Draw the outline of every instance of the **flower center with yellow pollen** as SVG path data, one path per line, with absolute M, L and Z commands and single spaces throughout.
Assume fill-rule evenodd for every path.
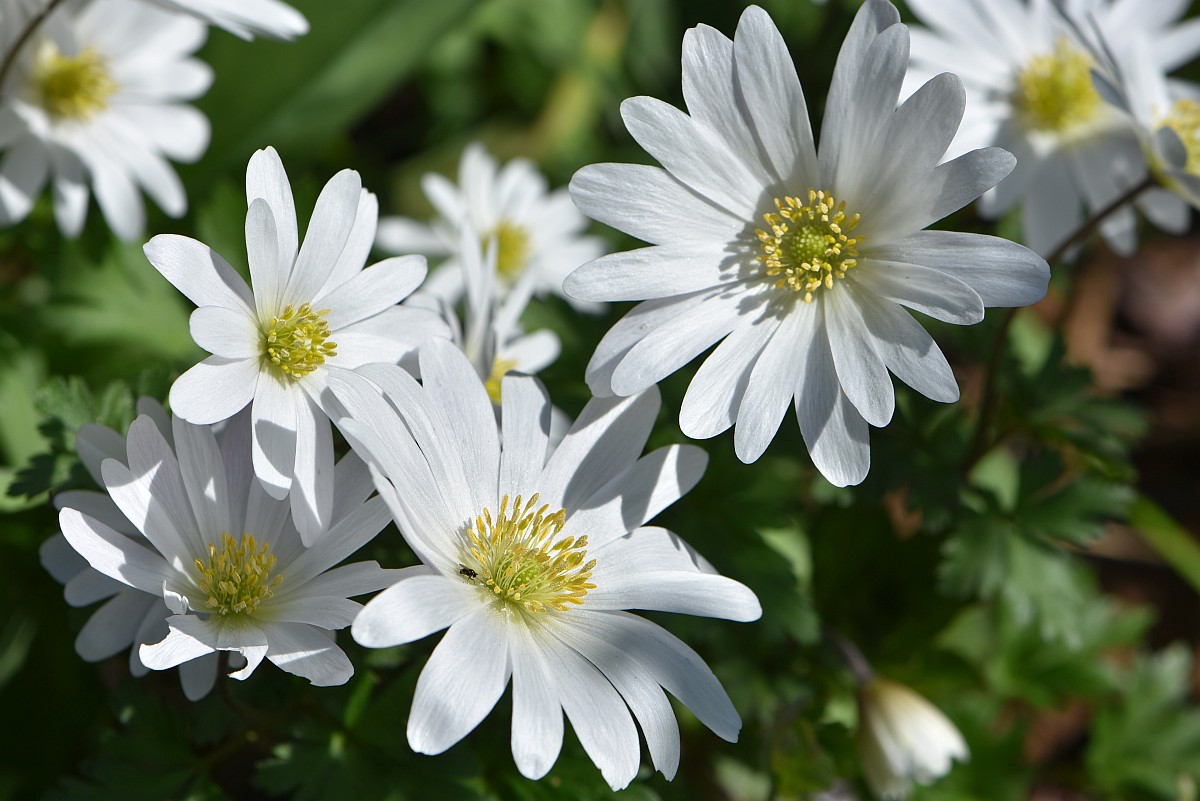
M 65 56 L 51 41 L 43 41 L 34 58 L 31 78 L 34 91 L 42 106 L 52 118 L 85 121 L 106 108 L 109 99 L 119 88 L 109 73 L 106 62 L 93 48 L 86 48 L 75 56 Z
M 272 579 L 270 574 L 276 563 L 276 557 L 269 552 L 269 544 L 264 543 L 260 548 L 254 537 L 245 532 L 238 541 L 226 532 L 222 533 L 220 551 L 215 544 L 209 544 L 209 556 L 207 563 L 197 558 L 194 565 L 199 572 L 198 587 L 206 597 L 208 611 L 225 616 L 254 613 L 258 606 L 273 595 L 273 590 L 282 582 L 282 575 Z
M 497 272 L 509 282 L 514 281 L 524 270 L 529 254 L 529 235 L 525 229 L 507 220 L 502 220 L 484 238 L 485 249 L 488 240 L 494 237 L 496 241 L 497 253 Z
M 500 404 L 502 400 L 502 379 L 509 372 L 518 366 L 517 360 L 503 358 L 496 356 L 494 360 L 492 370 L 485 382 L 486 391 L 494 404 Z
M 787 288 L 803 297 L 805 303 L 811 302 L 817 290 L 832 288 L 835 280 L 843 278 L 846 272 L 857 264 L 858 246 L 863 240 L 862 236 L 849 236 L 860 222 L 860 214 L 847 215 L 845 204 L 824 191 L 809 189 L 806 203 L 800 198 L 788 196 L 774 200 L 777 212 L 763 214 L 769 229 L 756 229 L 761 251 L 756 258 L 765 265 L 765 275 L 773 279 L 776 288 Z
M 274 364 L 277 369 L 289 378 L 298 379 L 311 373 L 328 359 L 336 356 L 336 343 L 327 340 L 331 334 L 326 318 L 331 309 L 313 310 L 311 304 L 306 303 L 297 308 L 289 305 L 265 327 L 263 347 L 264 357 Z
M 556 539 L 565 524 L 565 509 L 548 514 L 549 505 L 539 505 L 539 495 L 535 493 L 523 505 L 519 495 L 509 508 L 509 496 L 504 495 L 496 519 L 487 508 L 467 530 L 467 563 L 459 573 L 466 580 L 479 586 L 505 608 L 530 613 L 565 612 L 573 605 L 582 605 L 587 592 L 597 586 L 589 582 L 597 560 L 586 560 L 587 536 Z
M 1017 88 L 1014 100 L 1016 108 L 1030 128 L 1040 131 L 1062 133 L 1092 120 L 1101 108 L 1103 101 L 1093 85 L 1091 74 L 1093 62 L 1086 52 L 1070 43 L 1065 37 L 1060 37 L 1052 52 L 1040 54 L 1030 59 L 1017 76 Z
M 1178 135 L 1186 150 L 1187 159 L 1184 170 L 1192 175 L 1200 175 L 1200 104 L 1193 100 L 1184 98 L 1176 101 L 1172 106 L 1167 116 L 1161 121 L 1160 127 L 1169 127 Z

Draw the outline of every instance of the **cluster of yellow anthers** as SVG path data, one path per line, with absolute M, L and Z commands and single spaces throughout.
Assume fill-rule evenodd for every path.
M 314 310 L 308 302 L 298 308 L 288 305 L 281 314 L 273 318 L 264 335 L 265 355 L 287 376 L 294 379 L 308 375 L 330 358 L 336 355 L 336 343 L 327 341 L 331 331 L 325 318 L 331 309 Z
M 1172 106 L 1169 113 L 1162 121 L 1161 126 L 1172 128 L 1179 137 L 1186 149 L 1187 157 L 1185 168 L 1190 174 L 1200 174 L 1200 103 L 1187 97 L 1176 101 Z
M 488 239 L 495 236 L 497 251 L 497 272 L 507 280 L 512 281 L 519 277 L 526 265 L 530 249 L 529 236 L 525 229 L 507 220 L 501 220 L 484 238 L 483 246 L 486 251 Z
M 75 56 L 65 56 L 52 42 L 44 41 L 35 56 L 31 77 L 34 89 L 41 99 L 43 107 L 54 118 L 84 121 L 106 108 L 109 98 L 120 88 L 110 75 L 104 59 L 93 49 L 87 48 Z
M 832 288 L 834 280 L 844 278 L 845 272 L 857 264 L 857 246 L 864 238 L 847 236 L 860 224 L 860 214 L 847 217 L 844 202 L 838 202 L 830 193 L 809 189 L 807 205 L 800 198 L 788 196 L 774 201 L 778 212 L 763 214 L 770 230 L 756 229 L 762 252 L 757 258 L 766 265 L 766 275 L 773 278 L 780 275 L 774 283 L 777 288 L 786 287 L 797 293 L 803 293 L 804 302 L 811 302 L 815 291 L 823 287 Z
M 1084 51 L 1064 37 L 1057 41 L 1054 51 L 1032 57 L 1017 76 L 1017 93 L 1015 104 L 1029 126 L 1035 130 L 1062 133 L 1091 121 L 1102 107 L 1103 102 L 1092 81 L 1091 72 L 1093 61 Z
M 540 498 L 535 492 L 525 504 L 519 495 L 509 509 L 509 495 L 503 496 L 498 516 L 494 520 L 488 508 L 476 519 L 474 527 L 468 527 L 469 551 L 478 569 L 463 567 L 459 574 L 490 589 L 498 600 L 528 612 L 567 611 L 570 604 L 581 605 L 588 591 L 596 586 L 588 581 L 596 564 L 594 559 L 585 562 L 587 537 L 555 539 L 565 525 L 566 512 L 562 509 L 548 515 L 549 505 L 538 506 Z
M 246 532 L 238 542 L 228 532 L 222 532 L 220 552 L 214 544 L 210 544 L 207 564 L 199 559 L 195 559 L 195 567 L 199 572 L 198 587 L 207 597 L 207 608 L 213 612 L 223 615 L 252 614 L 262 602 L 271 597 L 274 589 L 282 580 L 282 575 L 271 579 L 270 574 L 276 563 L 276 557 L 269 553 L 269 544 L 265 543 L 260 548 L 254 537 Z

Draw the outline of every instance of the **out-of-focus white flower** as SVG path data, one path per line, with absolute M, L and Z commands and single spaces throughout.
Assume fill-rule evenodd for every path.
M 250 39 L 257 35 L 286 40 L 290 40 L 309 32 L 309 25 L 306 19 L 299 11 L 279 0 L 148 0 L 161 6 L 192 15 L 208 23 L 222 28 L 244 39 Z
M 317 467 L 329 459 L 333 446 L 325 389 L 330 372 L 376 362 L 400 363 L 427 337 L 449 335 L 445 322 L 432 311 L 395 305 L 421 284 L 426 272 L 424 256 L 391 258 L 363 269 L 375 235 L 377 199 L 362 188 L 358 173 L 346 169 L 332 178 L 319 195 L 302 247 L 298 246 L 298 229 L 290 183 L 277 153 L 270 148 L 255 153 L 248 166 L 246 236 L 252 289 L 222 257 L 197 240 L 175 235 L 158 235 L 144 247 L 148 260 L 198 307 L 191 316 L 191 331 L 196 343 L 213 355 L 184 373 L 172 387 L 169 400 L 175 414 L 192 423 L 209 424 L 225 420 L 250 404 L 253 419 L 254 471 L 270 496 L 281 500 L 290 493 L 293 518 L 308 545 L 328 527 L 333 509 L 333 476 Z
M 976 324 L 988 306 L 1021 306 L 1043 297 L 1049 272 L 1044 260 L 1020 245 L 990 236 L 923 229 L 978 197 L 1012 169 L 1012 155 L 992 147 L 940 163 L 963 112 L 963 87 L 955 75 L 940 75 L 897 109 L 908 60 L 908 31 L 889 2 L 870 0 L 859 11 L 837 60 L 817 150 L 804 96 L 784 40 L 765 10 L 752 6 L 743 13 L 733 42 L 707 25 L 689 30 L 683 43 L 683 92 L 689 115 L 651 97 L 630 98 L 621 107 L 631 135 L 664 167 L 606 163 L 585 167 L 571 180 L 572 197 L 586 214 L 654 245 L 601 258 L 576 270 L 564 283 L 568 293 L 586 300 L 641 300 L 603 339 L 587 367 L 587 382 L 596 395 L 632 395 L 654 384 L 719 342 L 692 380 L 680 412 L 680 428 L 690 437 L 711 438 L 735 424 L 734 450 L 745 463 L 760 458 L 792 405 L 815 466 L 838 486 L 862 482 L 870 465 L 868 425 L 886 426 L 895 411 L 891 373 L 932 400 L 957 400 L 957 383 L 943 353 L 905 307 L 953 324 Z
M 556 450 L 548 453 L 550 401 L 537 379 L 511 375 L 503 380 L 500 429 L 492 403 L 472 366 L 452 343 L 431 340 L 420 351 L 422 386 L 400 368 L 372 365 L 330 381 L 352 418 L 337 423 L 370 466 L 377 488 L 423 565 L 403 570 L 400 582 L 371 601 L 352 625 L 353 637 L 370 648 L 411 642 L 448 628 L 418 680 L 407 729 L 410 747 L 421 753 L 439 754 L 468 734 L 493 708 L 512 678 L 512 751 L 520 773 L 535 780 L 551 769 L 562 746 L 564 710 L 586 752 L 615 790 L 628 784 L 640 764 L 639 724 L 656 768 L 672 778 L 680 760 L 679 732 L 666 689 L 723 739 L 736 740 L 741 721 L 716 677 L 692 649 L 660 627 L 625 610 L 656 610 L 746 621 L 761 614 L 756 596 L 744 585 L 723 576 L 670 531 L 643 525 L 695 485 L 706 467 L 706 454 L 695 446 L 671 445 L 641 456 L 660 404 L 655 389 L 627 399 L 592 399 Z
M 951 154 L 991 144 L 1006 148 L 1018 158 L 1014 172 L 980 200 L 981 213 L 994 218 L 1021 203 L 1024 241 L 1041 254 L 1049 254 L 1082 224 L 1084 214 L 1099 211 L 1144 180 L 1147 167 L 1134 131 L 1126 117 L 1102 101 L 1090 78 L 1094 60 L 1070 21 L 1091 18 L 1109 40 L 1124 45 L 1142 36 L 1153 43 L 1153 55 L 1157 68 L 1171 70 L 1200 53 L 1200 37 L 1195 26 L 1175 25 L 1189 4 L 1184 0 L 1164 0 L 1148 3 L 1126 0 L 1064 0 L 1056 5 L 1044 0 L 912 0 L 908 6 L 929 29 L 914 28 L 909 91 L 939 72 L 952 71 L 961 76 L 968 89 L 964 123 L 951 148 Z M 1167 193 L 1146 193 L 1136 203 L 1151 221 L 1167 230 L 1178 231 L 1187 222 L 1178 202 Z M 1129 254 L 1136 246 L 1136 213 L 1131 205 L 1107 217 L 1099 231 L 1115 250 Z
M 60 524 L 64 539 L 96 571 L 71 580 L 76 590 L 85 582 L 98 600 L 99 579 L 110 579 L 103 587 L 129 587 L 95 614 L 85 629 L 92 658 L 137 643 L 137 662 L 156 671 L 180 665 L 188 697 L 205 695 L 215 679 L 217 650 L 240 655 L 234 678 L 246 679 L 264 658 L 318 685 L 343 684 L 353 672 L 352 664 L 333 640 L 330 632 L 350 625 L 361 606 L 347 598 L 387 587 L 398 575 L 368 561 L 333 568 L 367 542 L 389 521 L 382 499 L 367 500 L 373 485 L 364 464 L 352 453 L 335 467 L 331 455 L 317 468 L 334 476 L 334 502 L 331 531 L 311 548 L 304 547 L 284 503 L 268 497 L 253 476 L 249 412 L 243 412 L 227 424 L 218 439 L 210 427 L 191 425 L 176 416 L 164 437 L 162 421 L 143 414 L 130 426 L 124 457 L 105 459 L 99 466 L 107 497 L 77 493 L 61 499 Z M 100 437 L 101 447 L 115 450 L 112 437 Z
M 435 269 L 423 289 L 453 302 L 464 293 L 462 233 L 467 228 L 484 241 L 495 238 L 497 246 L 498 287 L 502 295 L 528 274 L 534 294 L 562 294 L 562 281 L 575 267 L 604 253 L 600 239 L 582 234 L 588 222 L 572 203 L 566 190 L 548 191 L 546 179 L 527 159 L 513 159 L 502 167 L 476 142 L 465 148 L 459 164 L 458 186 L 439 174 L 427 173 L 421 182 L 425 193 L 439 215 L 431 224 L 401 217 L 385 217 L 380 220 L 377 244 L 386 251 L 398 253 L 423 253 L 431 257 L 447 257 L 440 267 Z M 575 304 L 581 308 L 596 308 L 591 304 Z
M 1081 37 L 1088 44 L 1097 65 L 1092 71 L 1096 87 L 1102 97 L 1128 115 L 1133 123 L 1151 170 L 1158 181 L 1189 204 L 1200 209 L 1200 86 L 1184 81 L 1168 79 L 1159 65 L 1152 43 L 1139 35 L 1118 51 L 1114 49 L 1100 30 L 1092 26 L 1081 31 Z M 1177 201 L 1171 230 L 1183 231 L 1191 221 L 1187 206 Z M 1168 209 L 1167 201 L 1159 201 L 1157 205 Z
M 110 228 L 122 239 L 133 240 L 142 234 L 145 212 L 140 193 L 143 189 L 168 215 L 179 217 L 187 210 L 186 193 L 168 159 L 189 162 L 200 158 L 209 141 L 209 123 L 197 110 L 181 103 L 204 94 L 213 79 L 208 66 L 190 57 L 204 42 L 207 29 L 200 22 L 132 0 L 96 0 L 80 7 L 66 3 L 55 9 L 22 48 L 0 90 L 0 149 L 8 150 L 0 166 L 0 226 L 23 220 L 48 181 L 53 187 L 55 218 L 64 235 L 77 237 L 86 219 L 90 187 Z M 4 54 L 28 19 L 27 14 L 20 23 L 5 20 L 0 52 Z
M 869 785 L 876 795 L 889 801 L 906 798 L 914 784 L 929 784 L 949 772 L 953 760 L 966 761 L 970 755 L 962 735 L 954 725 L 935 705 L 904 685 L 876 677 L 866 682 L 859 691 L 859 726 L 858 735 L 863 771 Z

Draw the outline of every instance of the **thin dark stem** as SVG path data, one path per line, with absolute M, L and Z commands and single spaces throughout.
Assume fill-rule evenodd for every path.
M 859 684 L 864 684 L 874 679 L 874 671 L 870 664 L 856 644 L 838 632 L 831 630 L 826 630 L 825 635 L 828 640 L 838 651 L 855 677 Z
M 0 89 L 4 86 L 5 81 L 14 64 L 19 53 L 38 28 L 54 9 L 64 1 L 62 0 L 50 0 L 45 7 L 31 18 L 25 28 L 14 42 L 11 48 L 0 63 Z
M 998 407 L 997 379 L 1009 330 L 1017 312 L 1017 308 L 1009 308 L 1004 311 L 991 348 L 983 384 L 981 405 L 976 427 L 962 472 L 966 474 L 990 447 L 990 433 Z M 1119 209 L 1135 199 L 1143 192 L 1156 184 L 1153 176 L 1148 175 L 1143 181 L 1118 197 L 1095 214 L 1069 236 L 1046 260 L 1050 266 L 1062 260 L 1071 249 L 1093 234 L 1104 221 Z

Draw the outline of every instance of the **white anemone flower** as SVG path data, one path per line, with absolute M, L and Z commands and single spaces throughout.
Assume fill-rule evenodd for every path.
M 671 778 L 679 763 L 679 731 L 666 689 L 720 737 L 735 741 L 741 721 L 717 678 L 694 651 L 659 626 L 624 610 L 645 609 L 746 621 L 760 617 L 760 603 L 747 587 L 722 575 L 670 531 L 643 524 L 694 486 L 706 468 L 706 454 L 692 445 L 671 445 L 641 456 L 660 405 L 654 388 L 629 399 L 592 399 L 556 449 L 549 449 L 550 402 L 542 385 L 532 376 L 508 376 L 503 380 L 501 429 L 482 383 L 461 352 L 447 342 L 432 341 L 420 350 L 422 386 L 400 369 L 378 365 L 361 368 L 354 383 L 337 378 L 330 382 L 352 417 L 338 424 L 369 464 L 378 489 L 423 565 L 404 569 L 397 583 L 370 601 L 351 627 L 355 641 L 372 648 L 411 642 L 448 628 L 419 677 L 407 727 L 409 745 L 419 753 L 438 754 L 462 739 L 490 712 L 512 679 L 512 749 L 518 770 L 528 778 L 542 778 L 556 761 L 562 743 L 564 710 L 585 750 L 614 790 L 628 784 L 640 768 L 640 725 L 655 767 Z
M 1101 96 L 1128 116 L 1133 123 L 1151 171 L 1162 185 L 1179 197 L 1175 202 L 1173 230 L 1183 232 L 1190 223 L 1190 213 L 1185 203 L 1200 209 L 1200 86 L 1183 81 L 1168 79 L 1159 65 L 1152 44 L 1143 37 L 1138 37 L 1117 53 L 1100 30 L 1092 27 L 1087 38 L 1097 65 L 1093 70 L 1093 80 Z M 1170 207 L 1164 199 L 1158 203 L 1165 209 Z
M 704 25 L 689 30 L 683 42 L 683 91 L 690 115 L 648 96 L 626 100 L 621 109 L 629 132 L 663 167 L 609 163 L 584 167 L 571 182 L 572 197 L 587 215 L 651 243 L 651 247 L 604 257 L 579 269 L 566 280 L 566 291 L 585 300 L 643 300 L 602 339 L 587 369 L 588 384 L 597 395 L 632 395 L 659 381 L 719 342 L 692 379 L 679 414 L 682 431 L 695 439 L 715 436 L 736 423 L 734 442 L 738 458 L 752 463 L 765 451 L 792 403 L 813 462 L 829 481 L 840 486 L 861 482 L 869 470 L 868 425 L 885 426 L 894 414 L 894 393 L 889 371 L 922 394 L 949 403 L 960 394 L 950 367 L 932 338 L 904 307 L 953 324 L 976 324 L 987 306 L 1021 306 L 1043 297 L 1049 277 L 1046 262 L 1020 245 L 986 235 L 921 230 L 976 198 L 1012 169 L 1012 155 L 993 147 L 939 164 L 959 122 L 964 104 L 962 84 L 954 75 L 940 75 L 897 109 L 897 100 L 908 59 L 908 31 L 889 2 L 868 0 L 859 11 L 838 57 L 817 149 L 814 145 L 803 94 L 785 43 L 765 10 L 751 6 L 742 15 L 734 41 Z
M 244 39 L 251 39 L 256 35 L 285 40 L 290 40 L 309 32 L 309 25 L 305 17 L 293 7 L 278 0 L 148 0 L 163 7 L 189 14 L 210 24 L 215 25 Z
M 424 256 L 389 258 L 364 270 L 375 232 L 378 206 L 374 195 L 362 189 L 358 173 L 346 169 L 332 178 L 319 195 L 302 247 L 298 247 L 298 230 L 290 183 L 277 153 L 271 148 L 254 154 L 248 166 L 246 235 L 252 289 L 222 257 L 203 244 L 187 237 L 159 235 L 144 247 L 149 261 L 198 307 L 191 316 L 191 331 L 196 343 L 213 355 L 184 373 L 171 388 L 170 401 L 174 414 L 199 425 L 225 420 L 250 404 L 253 423 L 254 471 L 270 496 L 281 499 L 290 493 L 293 518 L 308 545 L 329 526 L 333 502 L 331 474 L 318 468 L 332 453 L 332 432 L 326 409 L 325 386 L 329 373 L 373 362 L 397 363 L 412 355 L 425 337 L 449 335 L 445 323 L 432 311 L 395 305 L 421 284 L 426 272 Z
M 865 683 L 859 693 L 859 723 L 858 738 L 864 775 L 873 793 L 887 801 L 897 801 L 908 796 L 914 783 L 928 785 L 948 773 L 954 760 L 965 761 L 969 758 L 968 748 L 960 732 L 942 711 L 907 686 L 876 677 Z
M 109 658 L 126 649 L 130 649 L 129 665 L 132 674 L 137 678 L 150 672 L 139 657 L 139 645 L 158 642 L 168 634 L 166 618 L 171 614 L 162 598 L 131 587 L 94 569 L 71 546 L 59 532 L 47 539 L 38 550 L 42 565 L 64 588 L 64 599 L 75 608 L 105 601 L 80 631 L 75 641 L 76 652 L 86 661 L 95 662 Z M 55 495 L 55 509 L 73 508 L 144 545 L 146 540 L 105 491 L 71 490 Z M 106 426 L 90 424 L 80 428 L 76 435 L 76 447 L 80 460 L 98 486 L 104 486 L 101 468 L 103 461 L 111 458 L 126 463 L 127 446 L 125 437 Z M 217 657 L 215 653 L 180 664 L 179 669 L 182 689 L 189 700 L 199 700 L 211 690 L 217 675 Z M 138 412 L 152 420 L 167 443 L 173 447 L 172 423 L 159 403 L 143 397 L 137 404 Z
M 498 295 L 497 245 L 494 239 L 488 241 L 486 253 L 482 252 L 480 240 L 468 228 L 463 234 L 461 243 L 462 265 L 466 297 L 464 325 L 460 331 L 454 314 L 448 314 L 452 337 L 463 350 L 483 380 L 489 395 L 495 404 L 500 405 L 502 380 L 510 371 L 533 375 L 553 363 L 560 353 L 561 344 L 556 334 L 547 328 L 526 334 L 520 324 L 520 318 L 531 299 L 532 276 L 527 274 L 501 299 Z
M 431 257 L 445 257 L 445 261 L 433 272 L 424 290 L 454 302 L 464 293 L 462 234 L 465 228 L 476 233 L 482 242 L 494 238 L 497 242 L 498 285 L 502 294 L 515 285 L 524 276 L 529 275 L 535 295 L 562 294 L 562 280 L 576 267 L 604 253 L 601 240 L 583 234 L 588 221 L 577 211 L 565 189 L 549 192 L 546 179 L 529 160 L 517 158 L 500 167 L 478 142 L 465 148 L 459 164 L 458 186 L 440 174 L 428 173 L 422 179 L 423 190 L 439 217 L 429 224 L 402 217 L 385 217 L 380 220 L 377 244 L 383 250 L 396 253 L 422 253 Z M 578 308 L 587 309 L 595 306 L 574 302 Z
M 1153 43 L 1153 57 L 1158 67 L 1169 72 L 1200 53 L 1200 31 L 1194 25 L 1175 25 L 1190 4 L 1184 0 L 1063 0 L 1056 5 L 1048 0 L 914 0 L 907 5 L 929 29 L 913 28 L 911 88 L 937 73 L 950 70 L 961 76 L 969 92 L 965 120 L 951 153 L 988 145 L 1004 146 L 1018 158 L 1012 174 L 981 199 L 980 211 L 994 219 L 1020 203 L 1024 240 L 1042 255 L 1051 253 L 1082 224 L 1084 214 L 1100 211 L 1145 180 L 1146 164 L 1133 129 L 1126 117 L 1100 99 L 1089 75 L 1095 63 L 1085 42 L 1076 35 L 1077 23 L 1090 17 L 1109 40 L 1124 45 L 1142 36 Z M 1136 214 L 1133 206 L 1126 206 L 1104 220 L 1099 231 L 1114 250 L 1128 255 L 1136 248 Z M 1146 193 L 1135 203 L 1154 224 L 1171 232 L 1187 225 L 1179 203 L 1166 193 Z
M 204 115 L 183 103 L 204 94 L 213 79 L 210 67 L 190 57 L 204 42 L 207 29 L 200 22 L 132 0 L 97 0 L 83 5 L 64 4 L 55 9 L 20 50 L 0 90 L 0 147 L 8 151 L 0 165 L 0 226 L 24 220 L 48 181 L 53 187 L 55 218 L 62 233 L 73 238 L 81 232 L 87 214 L 90 187 L 109 226 L 124 241 L 139 238 L 145 225 L 145 211 L 140 193 L 143 189 L 169 216 L 181 217 L 187 209 L 186 192 L 168 160 L 195 162 L 207 148 L 210 128 Z M 4 22 L 6 39 L 29 22 Z
M 201 695 L 212 685 L 216 651 L 239 655 L 233 678 L 246 679 L 265 657 L 284 670 L 322 686 L 344 683 L 354 672 L 348 658 L 334 642 L 331 631 L 348 626 L 362 607 L 348 598 L 387 587 L 398 576 L 370 561 L 334 567 L 376 535 L 388 522 L 388 509 L 378 497 L 367 500 L 373 489 L 369 474 L 357 456 L 347 456 L 335 467 L 331 459 L 320 467 L 335 477 L 334 522 L 327 538 L 306 549 L 284 503 L 268 497 L 253 476 L 249 412 L 231 419 L 218 439 L 211 428 L 173 419 L 169 440 L 150 416 L 142 415 L 129 428 L 125 458 L 106 458 L 101 465 L 102 481 L 113 504 L 136 531 L 136 535 L 113 528 L 112 509 L 88 499 L 67 498 L 59 517 L 63 537 L 96 572 L 149 599 L 150 609 L 165 612 L 161 643 L 148 644 L 136 633 L 130 639 L 142 642 L 136 657 L 149 669 L 163 670 L 201 660 L 193 674 L 189 695 Z M 95 635 L 114 643 L 146 628 L 149 614 L 124 592 L 88 624 L 109 630 Z

